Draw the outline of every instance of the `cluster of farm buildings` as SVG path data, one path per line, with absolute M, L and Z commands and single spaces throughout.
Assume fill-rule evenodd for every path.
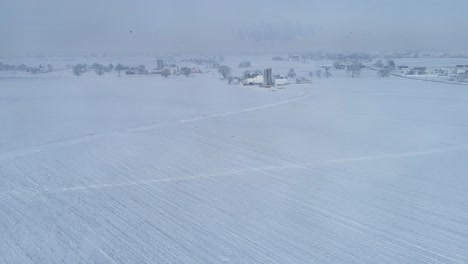
M 441 76 L 464 75 L 468 75 L 468 65 L 457 65 L 453 67 L 448 67 L 434 68 L 430 69 L 427 67 L 423 67 L 419 66 L 410 68 L 409 66 L 401 65 L 403 66 L 398 66 L 398 73 L 402 75 L 408 76 L 419 75 L 434 75 Z
M 131 75 L 140 74 L 138 75 L 147 74 L 156 74 L 165 75 L 163 74 L 172 75 L 181 74 L 180 69 L 177 65 L 173 64 L 166 65 L 163 60 L 159 59 L 158 61 L 157 59 L 157 67 L 151 70 L 146 69 L 146 67 L 141 67 L 144 65 L 134 67 L 130 67 L 125 71 L 126 75 Z M 192 67 L 191 69 L 190 67 L 190 73 L 201 73 L 200 69 L 196 67 Z
M 245 86 L 259 86 L 268 88 L 269 87 L 280 86 L 284 86 L 290 84 L 312 84 L 311 80 L 303 77 L 294 78 L 290 78 L 284 75 L 272 75 L 272 68 L 265 68 L 263 74 L 257 72 L 248 74 L 241 78 L 239 77 L 229 77 L 229 84 L 241 84 Z

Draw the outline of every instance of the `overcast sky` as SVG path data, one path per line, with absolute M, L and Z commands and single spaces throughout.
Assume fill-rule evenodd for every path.
M 464 0 L 327 0 L 291 0 L 287 1 L 267 0 L 81 0 L 74 1 L 59 0 L 0 0 L 0 56 L 35 54 L 59 55 L 72 53 L 79 54 L 107 52 L 117 54 L 139 53 L 143 52 L 176 53 L 202 52 L 206 53 L 221 52 L 227 53 L 305 51 L 320 49 L 335 51 L 395 51 L 411 49 L 466 50 L 468 46 L 468 1 Z M 273 37 L 279 32 L 279 37 Z

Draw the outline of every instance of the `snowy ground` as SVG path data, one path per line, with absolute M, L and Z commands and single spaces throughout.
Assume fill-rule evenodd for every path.
M 468 263 L 468 161 L 468 91 L 467 87 L 396 78 L 378 79 L 373 72 L 364 72 L 360 78 L 351 78 L 337 72 L 331 79 L 315 79 L 311 86 L 292 86 L 274 91 L 259 88 L 228 86 L 211 73 L 188 78 L 123 77 L 86 75 L 78 78 L 68 72 L 37 78 L 1 78 L 0 86 L 0 263 L 292 263 Z M 312 66 L 297 64 L 297 72 L 305 72 Z M 293 66 L 284 61 L 283 72 Z

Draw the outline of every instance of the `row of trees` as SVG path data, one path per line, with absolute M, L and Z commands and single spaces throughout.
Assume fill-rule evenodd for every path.
M 333 68 L 338 70 L 345 69 L 351 76 L 353 78 L 360 76 L 361 72 L 362 69 L 366 67 L 358 60 L 355 60 L 351 62 L 345 63 L 339 60 L 338 60 L 333 63 Z
M 206 68 L 211 69 L 215 69 L 221 67 L 220 62 L 222 62 L 224 61 L 224 57 L 222 56 L 217 56 L 219 57 L 213 56 L 215 57 L 196 58 L 188 59 L 180 61 L 183 62 L 190 62 L 194 63 L 198 65 L 204 65 L 205 67 Z
M 315 71 L 315 75 L 317 78 L 321 78 L 322 76 L 326 78 L 328 78 L 332 76 L 331 72 L 330 71 L 330 67 L 324 67 L 322 71 L 322 69 L 319 69 Z M 314 72 L 309 72 L 309 77 L 314 77 Z
M 39 73 L 45 73 L 50 72 L 53 70 L 53 66 L 51 64 L 45 65 L 47 66 L 42 65 L 42 64 L 37 67 L 32 67 L 25 64 L 15 65 L 7 64 L 0 62 L 0 71 L 21 71 L 30 73 L 34 74 Z
M 251 62 L 249 61 L 244 61 L 239 64 L 239 68 L 247 68 L 251 67 Z
M 346 69 L 348 73 L 350 73 L 352 78 L 359 76 L 360 76 L 361 72 L 362 69 L 366 67 L 366 66 L 361 63 L 360 61 L 356 60 L 349 64 L 345 65 L 340 62 L 342 61 L 335 61 L 333 65 L 334 69 Z M 396 65 L 394 61 L 390 59 L 388 59 L 384 62 L 382 59 L 378 59 L 373 65 L 373 66 L 377 71 L 378 76 L 382 77 L 386 77 L 390 75 L 390 73 L 396 69 Z
M 394 61 L 390 59 L 387 59 L 385 63 L 381 60 L 383 59 L 378 59 L 373 65 L 373 67 L 377 69 L 377 72 L 378 76 L 383 77 L 388 77 L 392 71 L 394 71 L 396 67 L 396 65 Z
M 147 69 L 145 65 L 131 66 L 126 66 L 118 63 L 115 67 L 113 64 L 106 65 L 95 63 L 91 65 L 85 64 L 67 65 L 67 68 L 71 68 L 74 75 L 79 76 L 85 73 L 90 71 L 94 71 L 98 75 L 100 76 L 106 73 L 110 73 L 112 71 L 117 71 L 119 76 L 121 76 L 122 71 L 125 71 L 127 75 L 142 74 L 148 74 L 150 73 Z M 182 67 L 179 72 L 188 77 L 192 73 L 192 69 L 187 67 Z M 166 78 L 172 74 L 170 69 L 166 68 L 157 73 Z
M 85 64 L 67 65 L 67 68 L 71 68 L 73 73 L 75 76 L 79 76 L 89 71 L 93 71 L 98 75 L 103 75 L 104 73 L 108 73 L 114 70 L 118 71 L 120 77 L 120 72 L 127 68 L 129 68 L 119 64 L 114 67 L 114 65 L 110 64 L 106 66 L 101 64 L 95 63 L 91 65 Z
M 359 61 L 368 61 L 376 57 L 375 55 L 366 53 L 353 53 L 349 54 L 337 53 L 314 52 L 314 53 L 305 54 L 301 56 L 302 59 L 315 60 L 333 60 L 346 62 Z M 276 57 L 273 59 L 277 59 L 280 57 Z
M 360 62 L 358 61 L 353 61 L 352 63 L 346 66 L 346 69 L 348 73 L 350 73 L 352 78 L 360 76 L 361 72 L 362 69 L 366 67 Z

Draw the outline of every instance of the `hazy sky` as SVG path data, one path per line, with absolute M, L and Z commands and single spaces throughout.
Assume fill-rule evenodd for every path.
M 107 52 L 111 53 L 170 52 L 270 52 L 301 51 L 321 49 L 335 51 L 394 51 L 410 49 L 423 49 L 468 50 L 468 1 L 464 0 L 327 0 L 299 0 L 295 1 L 261 0 L 117 0 L 0 0 L 0 56 L 34 54 L 61 54 L 74 53 L 79 54 Z M 282 34 L 277 38 L 271 37 L 278 32 Z

